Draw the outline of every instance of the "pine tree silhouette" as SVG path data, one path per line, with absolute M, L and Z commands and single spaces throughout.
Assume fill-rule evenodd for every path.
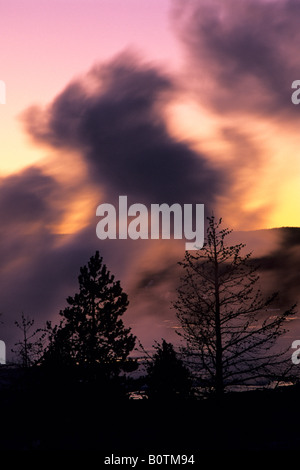
M 127 294 L 123 292 L 119 281 L 115 281 L 97 251 L 95 255 L 91 257 L 87 265 L 80 268 L 79 283 L 79 291 L 72 297 L 67 298 L 68 306 L 60 312 L 62 319 L 60 325 L 54 327 L 48 322 L 47 326 L 49 334 L 49 345 L 44 355 L 43 361 L 49 363 L 60 365 L 73 366 L 81 368 L 99 370 L 108 377 L 117 376 L 121 370 L 129 370 L 136 367 L 135 361 L 128 357 L 135 345 L 135 336 L 131 334 L 131 329 L 124 326 L 121 316 L 125 313 L 129 303 Z

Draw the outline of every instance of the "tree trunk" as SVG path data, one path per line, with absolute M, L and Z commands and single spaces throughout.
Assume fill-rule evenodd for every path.
M 218 272 L 218 261 L 216 243 L 216 239 L 214 235 L 214 265 L 215 277 L 214 281 L 215 295 L 215 324 L 216 346 L 216 375 L 215 388 L 217 396 L 222 395 L 224 390 L 223 377 L 222 351 L 222 338 L 221 334 L 220 313 L 219 285 Z

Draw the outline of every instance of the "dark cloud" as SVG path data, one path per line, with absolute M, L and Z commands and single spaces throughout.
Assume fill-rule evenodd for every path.
M 0 192 L 0 250 L 1 256 L 0 273 L 4 273 L 1 285 L 6 284 L 6 277 L 11 266 L 17 267 L 25 260 L 30 261 L 35 255 L 38 246 L 42 245 L 43 249 L 48 250 L 51 245 L 49 227 L 55 222 L 59 222 L 63 214 L 63 207 L 56 206 L 53 202 L 56 196 L 61 190 L 57 182 L 51 177 L 45 174 L 39 169 L 35 167 L 31 167 L 21 172 L 1 179 Z M 24 276 L 28 275 L 28 270 L 24 266 L 21 270 Z M 8 292 L 5 287 L 4 296 Z M 13 278 L 11 281 L 13 287 Z
M 175 89 L 171 79 L 164 73 L 152 66 L 139 63 L 135 57 L 125 54 L 113 60 L 108 64 L 94 67 L 87 76 L 72 83 L 60 94 L 46 110 L 31 109 L 26 112 L 25 119 L 29 133 L 38 141 L 46 143 L 52 146 L 79 150 L 88 166 L 90 178 L 92 182 L 105 187 L 110 199 L 122 194 L 130 196 L 134 202 L 146 202 L 150 203 L 163 202 L 170 203 L 175 202 L 206 203 L 211 205 L 227 183 L 227 176 L 210 165 L 205 156 L 192 151 L 187 144 L 177 141 L 168 134 L 163 117 L 163 105 Z M 92 92 L 88 86 L 93 81 Z
M 18 223 L 28 225 L 30 228 L 35 222 L 46 221 L 49 223 L 55 218 L 57 220 L 59 216 L 58 210 L 53 211 L 49 202 L 50 202 L 58 188 L 58 186 L 54 179 L 49 176 L 42 173 L 41 170 L 35 167 L 31 167 L 21 172 L 4 178 L 0 181 L 0 197 L 1 229 L 4 230 L 6 225 L 11 223 L 18 224 Z
M 262 272 L 268 274 L 274 289 L 280 292 L 280 297 L 281 301 L 284 306 L 291 305 L 297 302 L 300 307 L 300 289 L 299 291 L 300 279 L 299 265 L 300 263 L 300 228 L 288 227 L 282 227 L 284 228 L 274 229 L 272 231 L 277 234 L 279 244 L 263 256 L 257 259 L 256 261 L 261 268 Z
M 300 69 L 300 61 L 298 51 L 300 36 L 300 5 L 297 0 L 271 1 L 254 0 L 237 2 L 233 0 L 204 0 L 200 2 L 174 2 L 175 6 L 173 14 L 174 22 L 192 62 L 191 74 L 196 80 L 197 89 L 202 89 L 201 98 L 220 111 L 231 111 L 242 110 L 248 113 L 272 113 L 282 111 L 296 112 L 296 107 L 291 102 L 291 85 L 294 80 L 299 79 Z

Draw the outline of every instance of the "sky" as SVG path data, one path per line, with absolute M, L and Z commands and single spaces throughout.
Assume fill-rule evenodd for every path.
M 300 179 L 299 138 L 300 110 L 291 100 L 293 80 L 300 79 L 300 60 L 298 50 L 300 31 L 300 6 L 298 0 L 186 0 L 0 0 L 0 79 L 6 84 L 6 104 L 0 104 L 0 134 L 1 138 L 0 183 L 0 309 L 3 313 L 2 336 L 10 348 L 18 334 L 13 324 L 22 312 L 35 319 L 39 326 L 49 319 L 57 319 L 59 310 L 66 305 L 65 298 L 76 291 L 79 269 L 98 249 L 109 268 L 129 294 L 130 305 L 124 320 L 147 346 L 162 336 L 175 337 L 176 323 L 170 307 L 179 273 L 177 263 L 184 257 L 184 242 L 176 240 L 99 240 L 96 236 L 96 207 L 101 203 L 117 204 L 119 195 L 127 195 L 130 203 L 204 204 L 206 215 L 213 213 L 223 218 L 228 227 L 245 234 L 250 247 L 256 249 L 259 256 L 285 249 L 286 258 L 295 261 L 295 242 L 288 246 L 274 233 L 263 232 L 258 242 L 255 230 L 300 226 L 298 203 Z

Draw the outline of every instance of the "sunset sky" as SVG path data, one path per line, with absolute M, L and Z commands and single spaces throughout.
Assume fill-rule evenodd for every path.
M 65 298 L 76 290 L 79 269 L 97 249 L 129 295 L 128 322 L 140 337 L 150 344 L 158 335 L 173 332 L 176 325 L 167 313 L 174 290 L 174 266 L 185 255 L 182 241 L 100 241 L 96 236 L 96 208 L 101 202 L 116 203 L 118 195 L 126 194 L 131 203 L 204 203 L 207 216 L 212 212 L 223 217 L 226 224 L 238 232 L 286 226 L 300 227 L 299 195 L 300 181 L 300 108 L 291 103 L 292 82 L 300 78 L 300 5 L 298 0 L 61 0 L 0 0 L 1 61 L 0 78 L 6 85 L 6 104 L 0 106 L 1 159 L 0 164 L 0 233 L 0 309 L 3 313 L 3 338 L 10 346 L 15 336 L 12 323 L 22 312 L 37 319 L 38 324 L 55 317 L 65 303 Z

